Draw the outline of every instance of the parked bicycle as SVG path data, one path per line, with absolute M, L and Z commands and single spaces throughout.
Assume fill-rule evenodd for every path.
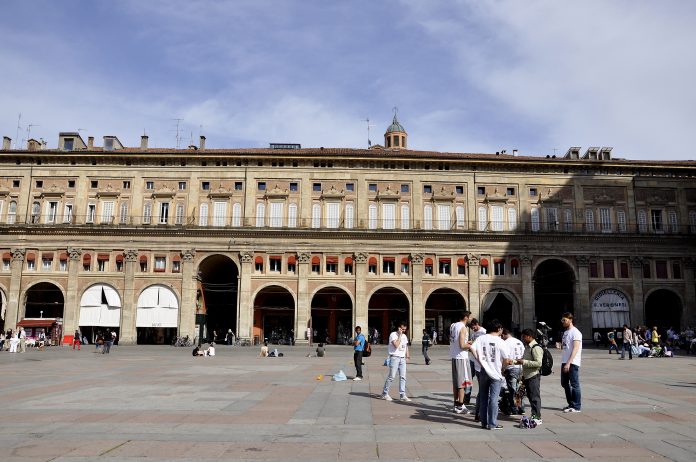
M 181 337 L 179 336 L 175 337 L 173 343 L 172 341 L 172 346 L 181 347 L 189 347 L 193 346 L 194 342 L 188 335 L 187 336 Z

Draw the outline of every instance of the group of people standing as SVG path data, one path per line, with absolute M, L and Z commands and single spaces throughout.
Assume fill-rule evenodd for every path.
M 474 419 L 483 429 L 494 430 L 504 428 L 497 421 L 501 401 L 505 415 L 524 414 L 524 395 L 529 399 L 531 410 L 530 420 L 537 425 L 542 424 L 540 387 L 545 350 L 536 340 L 536 334 L 531 328 L 522 331 L 521 340 L 516 338 L 496 320 L 492 320 L 484 327 L 467 311 L 463 311 L 457 322 L 452 323 L 449 329 L 450 352 L 453 390 L 453 412 L 457 414 L 475 414 Z M 562 339 L 561 384 L 564 390 L 567 404 L 562 410 L 566 413 L 581 413 L 580 373 L 582 350 L 582 333 L 574 326 L 572 313 L 564 313 L 561 320 L 564 330 Z M 399 373 L 399 400 L 406 402 L 412 401 L 406 394 L 406 364 L 410 358 L 406 322 L 402 321 L 390 335 L 388 345 L 388 357 L 385 362 L 389 369 L 380 398 L 391 402 L 390 387 Z M 355 381 L 362 380 L 362 352 L 367 341 L 361 332 L 360 327 L 356 327 L 354 341 Z M 424 330 L 422 347 L 426 365 L 431 362 L 427 351 L 433 341 L 428 332 Z M 478 382 L 478 393 L 473 413 L 469 408 L 474 376 Z
M 671 351 L 671 346 L 662 341 L 662 336 L 655 325 L 652 329 L 646 326 L 637 326 L 632 330 L 626 323 L 621 330 L 613 329 L 607 331 L 605 345 L 608 349 L 609 355 L 614 351 L 621 356 L 618 358 L 624 360 L 627 352 L 630 360 L 635 355 L 648 357 L 655 354 L 659 351 Z M 603 339 L 600 332 L 594 332 L 594 339 L 595 346 L 599 346 Z
M 26 352 L 26 333 L 23 327 L 20 326 L 19 331 L 14 331 L 11 329 L 4 333 L 0 332 L 0 351 L 7 349 L 11 353 L 22 353 Z M 45 340 L 45 333 L 44 335 L 44 342 Z

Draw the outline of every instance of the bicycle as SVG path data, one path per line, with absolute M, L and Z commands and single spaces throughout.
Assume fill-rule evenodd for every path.
M 177 336 L 173 342 L 173 346 L 180 347 L 189 347 L 193 346 L 194 342 L 189 336 L 181 337 Z

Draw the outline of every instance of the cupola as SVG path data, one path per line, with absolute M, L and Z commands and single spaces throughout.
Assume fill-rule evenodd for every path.
M 397 116 L 397 112 L 395 108 L 392 124 L 387 128 L 384 136 L 385 140 L 384 146 L 387 148 L 407 148 L 407 134 L 404 128 L 399 122 Z

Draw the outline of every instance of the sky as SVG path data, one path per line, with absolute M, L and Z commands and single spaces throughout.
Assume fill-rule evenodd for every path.
M 151 147 L 186 147 L 204 134 L 209 148 L 267 147 L 269 143 L 300 143 L 304 147 L 367 147 L 369 118 L 371 143 L 380 145 L 396 108 L 412 149 L 458 152 L 491 152 L 516 149 L 523 155 L 563 155 L 570 146 L 612 146 L 615 158 L 664 160 L 696 159 L 693 153 L 696 118 L 696 52 L 696 2 L 627 0 L 570 2 L 544 1 L 275 0 L 206 1 L 202 0 L 2 0 L 0 32 L 0 134 L 24 146 L 28 137 L 45 140 L 55 149 L 60 131 L 79 131 L 84 139 L 116 134 L 125 146 L 139 146 L 142 133 L 148 134 Z

